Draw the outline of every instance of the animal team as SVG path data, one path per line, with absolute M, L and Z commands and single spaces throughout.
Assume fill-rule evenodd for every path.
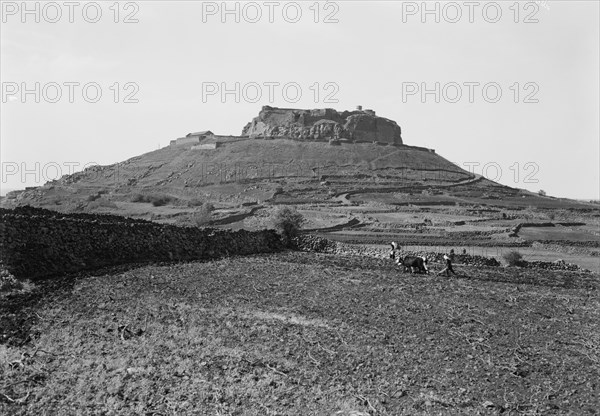
M 389 255 L 391 259 L 395 260 L 397 265 L 402 265 L 404 269 L 403 272 L 409 271 L 412 273 L 422 273 L 427 274 L 429 273 L 428 264 L 428 260 L 426 257 L 414 256 L 406 256 L 402 258 L 398 255 L 399 249 L 397 243 L 393 242 L 391 244 L 391 250 Z M 444 259 L 446 263 L 446 267 L 436 274 L 440 275 L 444 273 L 449 276 L 451 272 L 454 276 L 456 274 L 452 266 L 452 262 L 454 259 L 454 250 L 451 250 L 449 254 L 444 254 Z

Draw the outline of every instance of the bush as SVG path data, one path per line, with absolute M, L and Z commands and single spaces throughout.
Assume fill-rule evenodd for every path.
M 100 208 L 117 209 L 118 209 L 118 206 L 114 202 L 101 197 L 87 204 L 87 208 L 88 210 L 92 210 Z
M 197 226 L 202 226 L 210 222 L 212 216 L 211 214 L 215 209 L 212 203 L 206 202 L 199 207 L 192 215 L 192 219 L 193 223 Z
M 507 262 L 510 266 L 522 266 L 524 263 L 522 256 L 518 251 L 511 251 L 503 254 L 503 257 Z
M 159 196 L 154 195 L 150 196 L 150 201 L 154 207 L 167 205 L 170 201 L 171 203 L 171 198 L 167 196 Z
M 135 194 L 131 196 L 131 202 L 137 203 L 142 202 L 147 202 L 146 200 L 146 196 L 142 194 L 138 193 Z
M 15 290 L 19 290 L 23 289 L 23 283 L 18 280 L 11 274 L 3 270 L 0 273 L 0 292 L 9 292 Z
M 199 207 L 203 205 L 203 201 L 198 198 L 193 198 L 187 202 L 187 205 L 190 207 Z
M 153 194 L 147 195 L 136 193 L 131 198 L 131 202 L 139 203 L 150 203 L 156 207 L 166 205 L 174 200 L 169 195 L 158 194 Z
M 294 208 L 283 206 L 277 209 L 273 214 L 271 220 L 273 226 L 280 236 L 285 245 L 290 246 L 292 242 L 293 238 L 297 236 L 302 225 L 305 221 L 304 217 Z

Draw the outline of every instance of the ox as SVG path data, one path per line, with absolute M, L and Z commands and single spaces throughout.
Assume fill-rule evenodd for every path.
M 420 273 L 428 273 L 427 262 L 427 258 L 423 257 L 407 256 L 403 258 L 405 259 L 398 258 L 397 263 L 404 266 L 404 272 L 410 270 L 413 274 L 415 269 Z

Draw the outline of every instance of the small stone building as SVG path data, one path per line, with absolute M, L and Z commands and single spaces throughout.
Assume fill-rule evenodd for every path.
M 170 145 L 180 145 L 197 144 L 206 139 L 215 136 L 211 131 L 199 131 L 201 132 L 189 133 L 184 137 L 180 138 L 170 141 Z

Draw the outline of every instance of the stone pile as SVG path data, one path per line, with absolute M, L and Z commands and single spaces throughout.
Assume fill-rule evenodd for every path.
M 536 269 L 552 270 L 565 271 L 587 271 L 576 264 L 567 263 L 563 260 L 558 260 L 554 262 L 532 261 L 524 261 L 522 267 Z
M 497 267 L 501 265 L 495 258 L 476 255 L 462 254 L 455 254 L 453 263 L 457 264 L 480 267 L 480 266 Z M 444 257 L 444 253 L 426 252 L 402 252 L 405 256 L 407 255 L 425 257 L 431 262 L 438 263 L 445 263 Z
M 304 234 L 294 239 L 293 242 L 296 248 L 301 251 L 323 253 L 328 253 L 335 254 L 338 248 L 338 243 L 334 241 L 308 234 Z
M 572 247 L 595 248 L 600 248 L 600 241 L 584 241 L 562 240 L 535 240 L 537 243 L 551 245 L 556 245 Z

